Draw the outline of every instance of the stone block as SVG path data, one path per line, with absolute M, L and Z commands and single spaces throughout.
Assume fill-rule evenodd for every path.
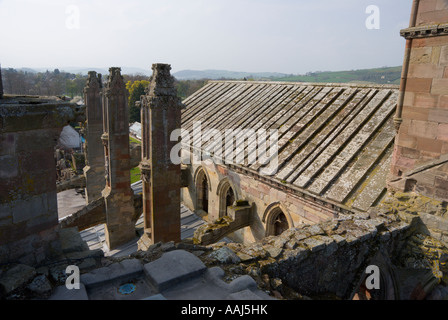
M 434 79 L 432 84 L 431 91 L 432 94 L 444 95 L 448 95 L 448 79 L 446 78 L 442 79 Z
M 438 126 L 437 135 L 437 139 L 440 140 L 444 141 L 448 141 L 448 124 L 439 124 Z
M 417 139 L 417 146 L 418 150 L 430 152 L 440 154 L 442 149 L 443 141 L 441 141 L 434 139 L 430 139 L 419 137 Z
M 443 66 L 439 66 L 435 64 L 427 63 L 429 64 L 413 64 L 409 66 L 409 68 L 408 79 L 413 78 L 443 78 L 444 68 Z M 433 52 L 437 51 L 438 50 L 433 50 Z
M 263 300 L 263 299 L 250 290 L 246 289 L 239 292 L 236 292 L 231 294 L 226 298 L 229 300 Z
M 400 133 L 397 140 L 397 146 L 406 147 L 406 148 L 415 149 L 417 146 L 417 138 L 406 133 Z
M 66 253 L 71 253 L 79 251 L 85 251 L 89 250 L 87 245 L 82 239 L 76 227 L 72 228 L 68 228 L 62 229 L 59 232 L 61 243 L 61 247 L 63 252 Z
M 0 289 L 5 293 L 3 294 L 8 294 L 24 285 L 32 279 L 37 274 L 34 268 L 27 265 L 19 264 L 6 271 L 0 278 Z
M 438 104 L 439 96 L 428 93 L 417 93 L 416 92 L 413 106 L 418 110 L 420 109 L 418 108 L 433 108 L 437 107 Z M 414 119 L 417 120 L 423 120 L 421 119 Z M 422 119 L 424 120 L 428 119 L 426 118 L 427 119 Z
M 318 252 L 324 249 L 325 249 L 326 245 L 325 242 L 317 238 L 311 237 L 309 238 L 308 238 L 303 241 L 311 251 L 312 252 Z
M 176 250 L 164 254 L 157 260 L 144 265 L 144 271 L 150 282 L 161 292 L 169 288 L 182 282 L 190 280 L 199 277 L 205 272 L 207 268 L 199 258 L 189 252 L 182 250 Z
M 19 172 L 18 167 L 18 161 L 16 157 L 12 155 L 2 155 L 4 156 L 0 156 L 0 179 L 8 179 L 17 176 Z
M 16 146 L 16 134 L 14 133 L 8 133 L 4 134 L 0 134 L 0 156 L 5 155 L 10 155 L 14 154 Z
M 12 209 L 13 213 L 13 223 L 16 224 L 30 220 L 41 216 L 47 213 L 47 205 L 43 201 L 43 196 L 34 196 L 26 200 L 20 201 L 16 201 L 10 205 L 14 208 Z
M 411 51 L 410 58 L 410 65 L 414 64 L 429 63 L 431 59 L 431 50 L 433 50 L 429 47 L 425 47 L 417 48 L 413 47 Z M 410 87 L 407 87 L 407 91 L 410 91 L 415 92 L 415 90 L 411 90 Z
M 142 274 L 143 272 L 143 266 L 139 259 L 127 259 L 120 262 L 114 263 L 109 266 L 93 270 L 90 273 L 82 274 L 80 280 L 87 288 L 91 288 L 100 286 L 108 283 L 112 281 L 119 280 L 125 281 L 130 280 Z
M 56 288 L 54 292 L 49 299 L 50 300 L 60 300 L 58 301 L 65 300 L 89 300 L 88 297 L 86 289 L 84 285 L 85 284 L 80 283 L 80 289 L 73 289 L 71 290 L 67 289 L 65 285 L 60 286 Z
M 437 131 L 438 123 L 436 122 L 429 122 L 414 120 L 412 120 L 408 131 L 409 134 L 412 135 L 425 138 L 434 139 L 437 137 Z
M 437 7 L 437 0 L 428 0 L 424 1 L 421 1 L 419 4 L 418 11 L 419 13 L 423 13 L 428 12 L 435 11 Z
M 229 285 L 229 290 L 232 294 L 233 293 L 239 292 L 245 290 L 255 290 L 257 289 L 257 285 L 254 279 L 248 275 L 244 275 L 242 276 L 237 278 L 232 281 Z
M 215 259 L 221 263 L 225 264 L 230 263 L 237 263 L 241 260 L 235 252 L 229 248 L 227 247 L 223 247 L 209 254 L 209 257 Z
M 447 17 L 448 13 L 448 10 L 433 10 L 435 11 L 424 12 L 419 14 L 418 17 L 418 24 L 421 25 L 425 24 L 426 25 L 433 24 L 437 24 L 442 22 L 446 22 Z

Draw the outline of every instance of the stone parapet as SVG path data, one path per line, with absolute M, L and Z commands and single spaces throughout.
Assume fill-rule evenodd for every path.
M 57 237 L 54 232 L 58 225 L 58 219 L 56 189 L 56 172 L 54 154 L 54 148 L 63 127 L 70 121 L 75 121 L 78 114 L 77 106 L 55 97 L 19 96 L 5 95 L 0 102 L 0 263 L 7 263 L 13 261 L 23 261 L 29 264 L 39 263 L 52 253 Z

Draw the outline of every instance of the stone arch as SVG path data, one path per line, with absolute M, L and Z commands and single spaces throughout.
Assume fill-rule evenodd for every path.
M 195 184 L 198 178 L 198 175 L 203 173 L 206 176 L 209 183 L 209 191 L 211 191 L 212 190 L 211 185 L 211 180 L 207 171 L 201 164 L 198 168 L 196 168 L 193 178 L 193 181 L 195 181 Z
M 276 202 L 269 205 L 266 209 L 262 220 L 266 226 L 266 231 L 265 236 L 274 236 L 279 235 L 286 230 L 290 228 L 294 227 L 294 223 L 289 213 L 283 205 L 279 202 Z
M 194 177 L 196 193 L 196 209 L 197 211 L 201 210 L 208 213 L 209 209 L 209 194 L 211 190 L 211 182 L 209 178 L 205 169 L 201 165 L 196 171 Z
M 230 181 L 228 178 L 224 178 L 219 182 L 216 193 L 218 195 L 219 203 L 219 216 L 220 218 L 227 215 L 227 207 L 233 205 L 233 204 L 237 199 L 238 201 L 238 195 L 234 186 Z

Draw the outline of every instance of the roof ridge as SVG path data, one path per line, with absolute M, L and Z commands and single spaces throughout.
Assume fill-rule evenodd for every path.
M 276 81 L 263 81 L 259 80 L 257 81 L 235 80 L 209 80 L 208 83 L 238 83 L 269 84 L 274 84 L 279 85 L 277 84 L 297 85 L 320 86 L 343 87 L 369 88 L 382 89 L 399 89 L 399 85 L 385 84 L 374 84 L 352 83 L 329 83 L 307 82 L 298 82 Z

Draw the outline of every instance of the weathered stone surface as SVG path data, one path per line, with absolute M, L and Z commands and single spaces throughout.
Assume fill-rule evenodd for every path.
M 61 229 L 59 232 L 61 243 L 61 247 L 63 252 L 66 253 L 72 253 L 82 251 L 88 251 L 89 249 L 87 245 L 82 239 L 80 235 L 77 227 L 73 227 L 75 228 L 71 228 Z
M 194 255 L 183 250 L 176 250 L 164 254 L 160 259 L 144 265 L 144 271 L 149 280 L 160 292 L 182 281 L 189 279 L 193 279 L 203 274 L 207 267 Z
M 104 125 L 102 139 L 105 150 L 106 167 L 105 172 L 106 181 L 104 190 L 102 192 L 105 202 L 106 214 L 107 218 L 105 232 L 107 246 L 112 250 L 135 239 L 135 224 L 134 193 L 131 188 L 129 172 L 130 168 L 129 141 L 129 115 L 127 103 L 128 103 L 128 95 L 120 68 L 110 68 L 109 71 L 108 81 L 104 90 L 103 125 Z
M 87 204 L 102 197 L 101 193 L 104 188 L 105 184 L 104 148 L 101 141 L 101 136 L 103 133 L 103 123 L 102 100 L 101 94 L 102 86 L 102 79 L 101 74 L 97 74 L 93 71 L 89 71 L 88 77 L 84 91 L 84 98 L 86 107 L 85 138 L 86 138 L 85 149 L 86 167 L 83 168 L 86 182 L 85 187 Z
M 88 297 L 86 289 L 83 283 L 80 283 L 80 289 L 73 289 L 71 290 L 67 289 L 65 285 L 62 285 L 56 288 L 49 300 L 57 300 L 61 301 L 62 300 L 88 300 Z
M 106 284 L 111 281 L 118 280 L 122 280 L 124 281 L 129 280 L 143 273 L 143 265 L 141 261 L 137 259 L 126 259 L 121 262 L 117 262 L 105 267 L 97 269 L 85 274 L 82 274 L 80 280 L 87 288 L 92 287 L 97 287 Z
M 229 248 L 227 247 L 223 247 L 209 254 L 209 257 L 215 259 L 221 263 L 237 263 L 242 260 Z
M 140 100 L 142 125 L 142 148 L 140 169 L 142 173 L 143 187 L 143 205 L 145 232 L 150 233 L 153 244 L 162 241 L 167 242 L 171 241 L 180 242 L 180 204 L 181 172 L 180 163 L 172 163 L 170 154 L 177 141 L 171 141 L 170 136 L 173 131 L 181 127 L 181 109 L 184 108 L 174 86 L 174 79 L 170 74 L 171 66 L 166 64 L 152 64 L 153 73 L 147 94 Z
M 32 267 L 25 265 L 19 264 L 9 269 L 1 276 L 0 281 L 0 287 L 4 293 L 4 294 L 8 294 L 24 285 L 28 282 L 33 279 L 36 274 L 36 270 Z
M 36 277 L 35 277 L 33 281 L 28 285 L 28 289 L 36 293 L 36 294 L 41 295 L 48 294 L 52 289 L 51 283 L 50 282 L 45 275 L 41 275 Z

